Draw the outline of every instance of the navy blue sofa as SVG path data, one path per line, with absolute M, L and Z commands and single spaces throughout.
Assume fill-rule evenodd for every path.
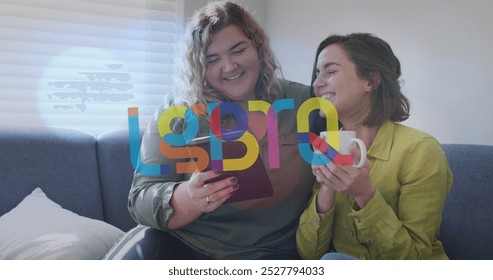
M 133 175 L 133 170 L 129 158 L 128 131 L 109 132 L 97 137 L 80 131 L 61 129 L 36 129 L 0 127 L 0 216 L 16 206 L 20 201 L 40 185 L 48 197 L 65 208 L 83 216 L 104 221 L 126 231 L 137 226 L 127 211 L 127 198 Z M 454 184 L 446 202 L 440 236 L 448 256 L 452 259 L 493 259 L 493 183 L 493 146 L 480 145 L 444 144 L 443 147 L 454 175 Z
M 128 132 L 124 131 L 111 132 L 95 137 L 91 134 L 75 130 L 61 129 L 51 129 L 19 128 L 0 127 L 0 216 L 11 210 L 37 187 L 41 187 L 48 197 L 65 208 L 83 216 L 104 221 L 126 231 L 136 226 L 127 209 L 127 198 L 133 175 L 133 170 L 129 158 L 129 151 Z

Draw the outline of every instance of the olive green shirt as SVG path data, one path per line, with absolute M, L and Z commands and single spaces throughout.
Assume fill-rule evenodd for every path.
M 440 145 L 434 138 L 413 128 L 387 121 L 381 127 L 368 153 L 370 163 L 370 178 L 376 189 L 374 196 L 364 208 L 360 209 L 351 196 L 337 193 L 333 207 L 327 214 L 318 214 L 316 210 L 316 197 L 321 185 L 315 182 L 311 199 L 307 208 L 302 215 L 297 233 L 297 245 L 300 255 L 305 259 L 319 259 L 329 251 L 329 245 L 332 241 L 332 250 L 364 259 L 448 259 L 441 243 L 438 239 L 444 201 L 452 183 L 452 174 Z
M 292 82 L 283 81 L 283 91 L 280 98 L 292 98 L 294 102 L 294 109 L 282 110 L 278 115 L 280 168 L 270 169 L 268 161 L 268 142 L 266 136 L 259 141 L 260 155 L 273 186 L 274 195 L 270 197 L 224 204 L 212 212 L 203 214 L 193 222 L 183 228 L 169 232 L 191 247 L 205 255 L 219 259 L 299 258 L 296 248 L 296 231 L 300 215 L 305 207 L 315 180 L 309 163 L 304 161 L 298 151 L 296 114 L 299 107 L 309 96 L 309 87 Z M 167 223 L 173 213 L 170 201 L 175 186 L 190 178 L 190 174 L 170 174 L 158 176 L 144 176 L 136 172 L 129 196 L 129 211 L 133 218 L 140 224 L 168 231 Z M 159 149 L 160 136 L 157 127 L 156 120 L 150 123 L 143 137 L 141 148 L 141 159 L 146 164 L 170 164 L 174 167 L 174 162 L 161 156 Z M 199 129 L 199 136 L 209 135 L 208 123 L 202 122 Z

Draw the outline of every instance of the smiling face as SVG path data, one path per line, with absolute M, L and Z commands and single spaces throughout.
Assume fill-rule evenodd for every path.
M 205 76 L 207 81 L 210 85 L 230 99 L 242 103 L 255 98 L 255 89 L 260 71 L 260 62 L 257 50 L 252 42 L 238 26 L 234 25 L 230 25 L 223 28 L 212 36 L 211 41 L 207 49 L 206 55 L 208 63 Z
M 316 73 L 317 77 L 313 84 L 314 92 L 317 97 L 321 97 L 327 99 L 333 103 L 337 110 L 339 119 L 343 123 L 347 120 L 352 120 L 357 121 L 364 118 L 369 112 L 371 92 L 371 83 L 366 79 L 360 78 L 357 73 L 357 67 L 349 58 L 345 50 L 337 44 L 332 44 L 323 49 L 318 56 L 316 67 Z M 324 113 L 320 111 L 320 116 L 325 117 Z

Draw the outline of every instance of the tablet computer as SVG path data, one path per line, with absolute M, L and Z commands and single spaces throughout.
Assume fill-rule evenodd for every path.
M 206 181 L 208 183 L 223 179 L 228 177 L 237 176 L 240 188 L 233 192 L 233 195 L 225 202 L 235 202 L 254 199 L 269 197 L 273 195 L 273 187 L 263 163 L 259 155 L 258 155 L 253 165 L 246 169 L 235 171 L 224 171 L 216 178 Z M 223 159 L 234 159 L 244 157 L 247 151 L 245 144 L 239 141 L 222 141 Z M 190 142 L 189 146 L 198 146 L 206 150 L 209 155 L 209 164 L 205 170 L 210 170 L 211 166 L 210 155 L 210 136 L 195 138 Z

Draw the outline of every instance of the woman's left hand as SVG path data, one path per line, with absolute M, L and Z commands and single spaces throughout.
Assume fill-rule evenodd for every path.
M 375 188 L 370 179 L 370 162 L 367 160 L 364 166 L 361 169 L 351 165 L 339 165 L 332 162 L 324 166 L 319 167 L 322 174 L 319 174 L 324 184 L 332 188 L 336 191 L 353 197 L 358 204 L 360 208 L 363 208 L 373 196 L 375 192 Z M 358 163 L 361 156 L 358 149 L 350 149 L 354 157 Z

